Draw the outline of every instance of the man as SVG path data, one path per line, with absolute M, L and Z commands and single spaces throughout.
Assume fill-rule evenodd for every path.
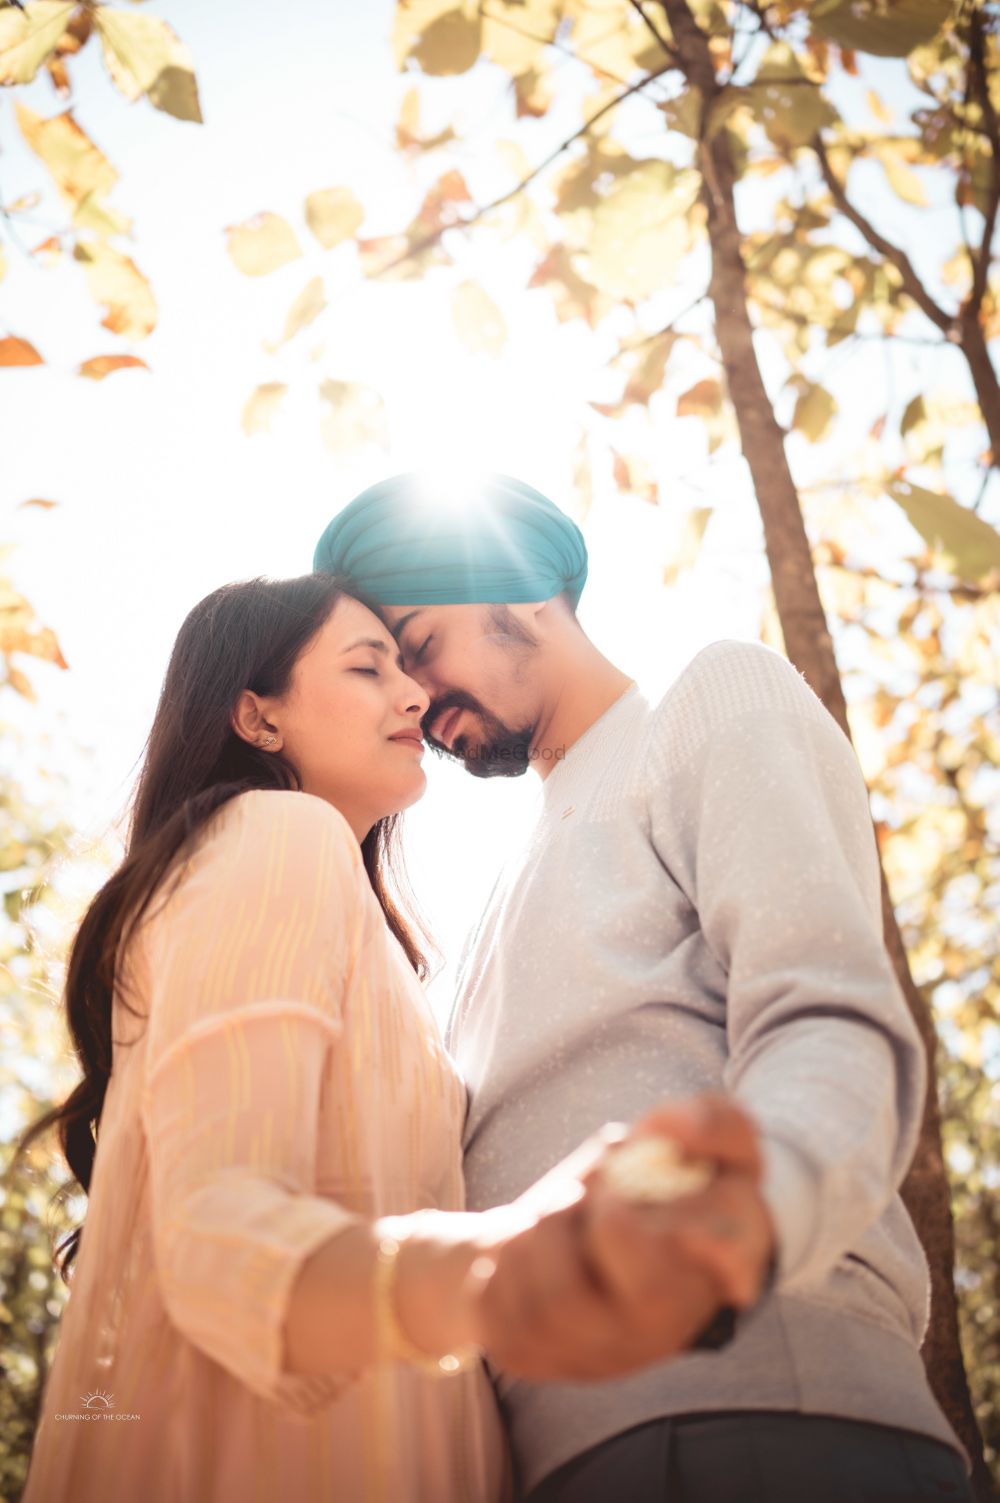
M 758 644 L 721 641 L 699 653 L 656 705 L 591 643 L 574 615 L 588 569 L 581 533 L 551 501 L 511 476 L 488 476 L 460 507 L 437 507 L 412 474 L 374 484 L 334 518 L 317 545 L 313 567 L 345 575 L 382 608 L 409 671 L 431 697 L 423 725 L 429 742 L 478 777 L 535 772 L 543 782 L 539 820 L 505 867 L 465 949 L 448 1040 L 470 1088 L 465 1165 L 470 1209 L 507 1202 L 608 1119 L 632 1120 L 665 1102 L 663 1130 L 710 1158 L 728 1132 L 738 1154 L 759 1152 L 763 1177 L 745 1180 L 738 1205 L 691 1194 L 663 1212 L 714 1268 L 730 1267 L 730 1288 L 761 1289 L 760 1214 L 770 1229 L 771 1283 L 725 1338 L 607 1383 L 546 1383 L 505 1376 L 502 1325 L 498 1320 L 497 1383 L 524 1495 L 534 1503 L 588 1503 L 612 1497 L 680 1503 L 844 1503 L 856 1499 L 968 1499 L 968 1458 L 930 1392 L 918 1350 L 930 1308 L 927 1263 L 898 1191 L 916 1146 L 927 1080 L 922 1045 L 883 948 L 877 854 L 864 783 L 849 742 L 798 673 L 778 654 Z M 605 1280 L 634 1310 L 669 1287 L 670 1262 L 653 1269 L 641 1235 L 592 1247 Z M 544 1277 L 534 1272 L 538 1311 L 544 1310 Z

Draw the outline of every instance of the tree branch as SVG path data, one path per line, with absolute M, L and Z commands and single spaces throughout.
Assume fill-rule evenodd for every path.
M 822 137 L 817 132 L 811 143 L 818 159 L 822 175 L 840 212 L 861 232 L 871 246 L 896 268 L 902 278 L 903 288 L 925 315 L 948 337 L 958 342 L 955 319 L 939 306 L 927 291 L 913 267 L 906 253 L 883 237 L 849 200 L 844 186 L 833 171 Z
M 669 63 L 627 88 L 592 114 L 580 128 L 569 136 L 515 186 L 491 202 L 476 209 L 465 218 L 443 225 L 412 243 L 406 250 L 373 273 L 373 277 L 381 276 L 438 243 L 448 230 L 468 230 L 485 216 L 519 194 L 572 145 L 589 131 L 595 123 L 629 97 L 642 91 L 652 82 L 674 68 L 674 63 Z
M 678 54 L 672 44 L 664 37 L 644 10 L 642 0 L 629 0 L 630 4 L 645 24 L 665 54 L 672 58 L 676 67 L 680 61 Z
M 634 353 L 666 334 L 676 332 L 676 324 L 705 301 L 708 295 L 707 291 L 701 294 L 679 311 L 668 324 L 628 344 L 623 344 L 608 361 L 607 365 L 612 365 L 624 356 Z M 693 335 L 688 337 L 697 337 Z
M 967 316 L 977 317 L 986 291 L 994 232 L 1000 207 L 1000 124 L 990 96 L 986 69 L 982 17 L 978 11 L 973 11 L 970 18 L 969 48 L 970 62 L 970 81 L 974 81 L 977 99 L 981 109 L 992 156 L 991 187 L 986 209 L 983 235 L 978 257 L 972 256 L 973 272 L 972 287 L 964 310 Z
M 505 16 L 500 16 L 486 9 L 482 2 L 479 6 L 480 16 L 544 46 L 549 47 L 570 59 L 580 62 L 584 62 L 586 66 L 610 80 L 626 87 L 626 80 L 592 62 L 588 62 L 570 48 L 557 41 L 555 37 L 547 38 L 516 24 Z

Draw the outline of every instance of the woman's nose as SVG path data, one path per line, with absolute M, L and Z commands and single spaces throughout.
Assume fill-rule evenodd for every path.
M 406 712 L 415 711 L 421 716 L 428 710 L 430 702 L 430 696 L 415 678 L 404 674 L 405 684 L 402 697 L 406 707 Z

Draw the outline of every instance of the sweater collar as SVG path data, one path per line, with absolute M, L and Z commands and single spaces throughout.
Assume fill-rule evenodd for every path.
M 562 798 L 566 791 L 566 785 L 575 780 L 567 776 L 567 769 L 584 771 L 595 755 L 599 756 L 602 748 L 618 736 L 621 722 L 626 721 L 631 711 L 644 700 L 639 686 L 635 681 L 572 743 L 541 785 L 543 806 L 550 806 L 553 799 Z

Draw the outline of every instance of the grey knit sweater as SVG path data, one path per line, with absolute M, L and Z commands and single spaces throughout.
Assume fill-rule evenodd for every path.
M 897 1191 L 915 1150 L 926 1086 L 922 1046 L 883 947 L 878 863 L 866 789 L 852 747 L 801 676 L 778 653 L 757 644 L 721 640 L 698 654 L 655 707 L 632 685 L 569 749 L 544 782 L 537 823 L 501 872 L 482 919 L 466 944 L 448 1041 L 469 1086 L 465 1168 L 469 1208 L 486 1208 L 514 1197 L 606 1120 L 631 1120 L 656 1104 L 711 1088 L 731 1091 L 761 1125 L 765 1159 L 764 1193 L 780 1238 L 777 1282 L 722 1350 L 692 1353 L 611 1383 L 536 1385 L 495 1375 L 524 1488 L 601 1439 L 658 1416 L 733 1408 L 791 1410 L 901 1426 L 942 1440 L 968 1459 L 931 1393 L 918 1351 L 930 1309 L 926 1257 Z

